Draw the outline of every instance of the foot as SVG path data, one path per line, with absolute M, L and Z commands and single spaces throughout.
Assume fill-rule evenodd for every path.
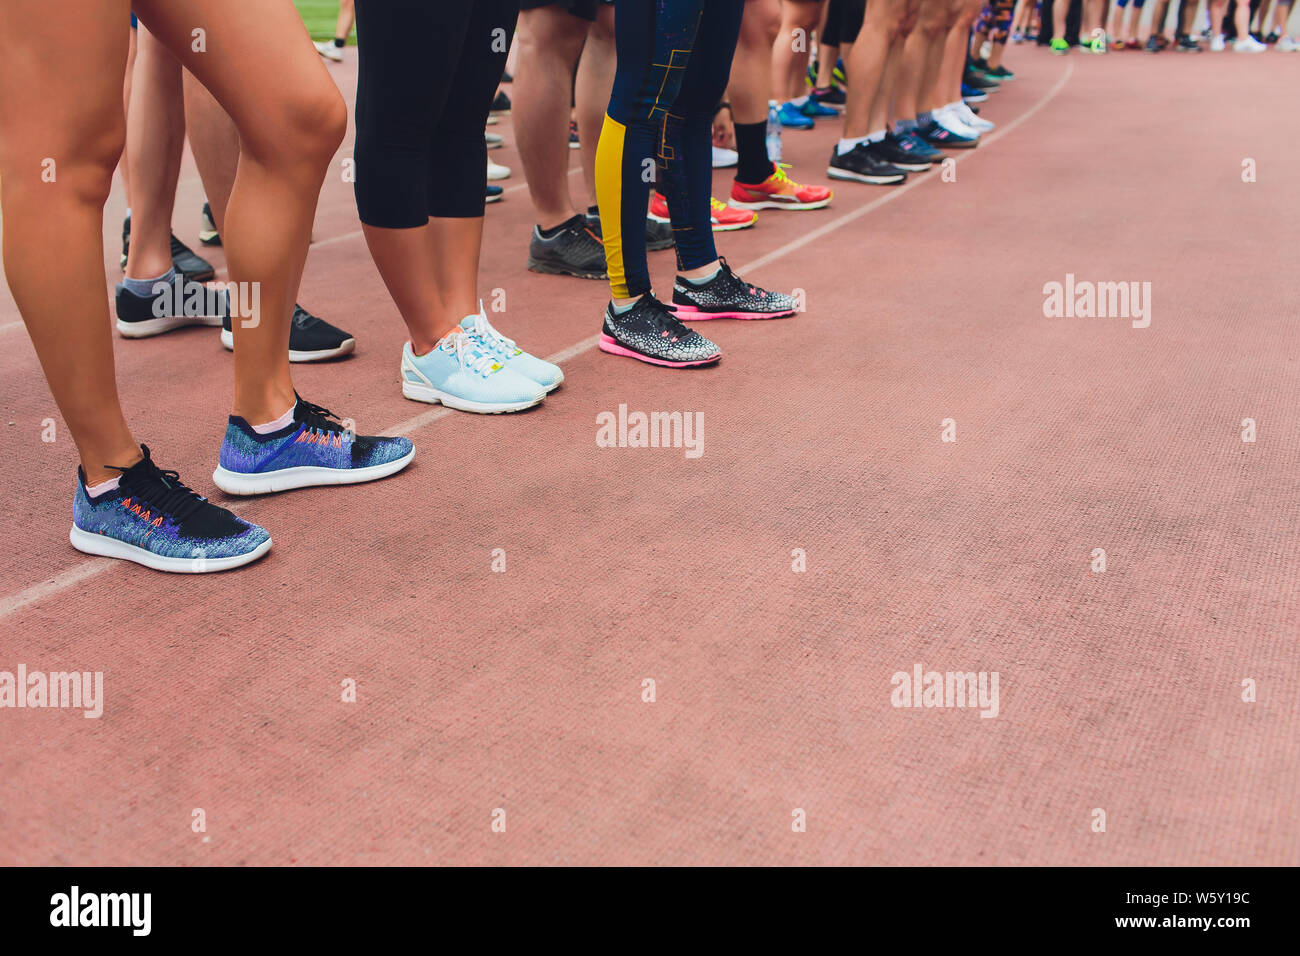
M 188 326 L 220 326 L 227 307 L 225 296 L 197 282 L 188 281 L 178 273 L 171 283 L 157 283 L 151 295 L 141 296 L 129 291 L 123 283 L 116 284 L 115 303 L 117 318 L 116 328 L 121 336 L 127 338 L 139 338 L 150 337 Z
M 143 459 L 133 466 L 113 469 L 120 472 L 117 488 L 90 498 L 80 467 L 74 501 L 74 518 L 69 537 L 74 548 L 86 553 L 132 561 L 157 570 L 182 573 L 202 573 L 226 570 L 250 563 L 265 555 L 273 544 L 266 530 L 212 504 L 180 482 L 177 472 L 160 470 L 152 460 L 148 447 L 142 445 Z
M 1063 38 L 1057 37 L 1052 39 L 1050 46 L 1052 53 L 1058 55 L 1068 54 L 1070 51 L 1070 46 Z
M 317 51 L 322 57 L 334 62 L 341 62 L 343 59 L 342 50 L 331 41 L 325 42 L 315 42 L 314 45 Z
M 812 129 L 815 124 L 812 117 L 804 113 L 792 102 L 785 102 L 778 108 L 778 117 L 781 127 L 802 130 Z
M 1200 53 L 1201 49 L 1197 42 L 1188 36 L 1183 36 L 1178 39 L 1175 48 L 1178 52 L 1193 52 Z
M 218 247 L 222 245 L 221 239 L 214 221 L 209 203 L 205 201 L 201 213 L 201 224 L 199 234 L 199 241 L 206 246 L 214 246 Z
M 480 312 L 476 315 L 466 316 L 459 325 L 481 351 L 492 354 L 507 369 L 513 371 L 538 384 L 549 394 L 564 381 L 563 371 L 557 366 L 534 356 L 518 348 L 514 340 L 507 338 L 491 325 L 480 301 Z
M 490 109 L 490 113 L 501 115 L 510 113 L 512 108 L 510 99 L 504 91 L 499 91 L 493 100 Z
M 716 275 L 702 285 L 678 275 L 674 283 L 673 306 L 680 320 L 686 321 L 728 318 L 742 320 L 784 318 L 797 314 L 797 304 L 791 296 L 768 291 L 752 285 L 736 276 L 723 257 Z
M 215 270 L 209 262 L 196 254 L 173 234 L 170 238 L 170 248 L 174 269 L 186 279 L 197 282 L 207 282 L 215 277 Z M 122 236 L 123 246 L 120 261 L 121 268 L 125 269 L 128 260 L 131 230 L 131 219 L 128 215 L 124 220 Z
M 902 183 L 907 179 L 907 172 L 895 166 L 882 157 L 872 148 L 873 144 L 861 142 L 845 153 L 841 153 L 837 147 L 833 147 L 827 171 L 828 177 L 836 179 L 883 185 Z
M 213 479 L 217 486 L 231 495 L 265 494 L 303 487 L 361 483 L 386 477 L 404 469 L 416 454 L 412 441 L 403 437 L 357 436 L 327 410 L 298 397 L 289 424 L 269 434 L 258 434 L 245 419 L 231 415 Z
M 829 204 L 834 194 L 828 187 L 802 185 L 790 179 L 780 165 L 772 164 L 773 172 L 760 183 L 749 184 L 733 181 L 729 204 L 735 208 L 752 210 L 773 209 L 808 210 L 823 208 Z
M 941 151 L 933 149 L 916 138 L 900 137 L 891 132 L 886 134 L 884 140 L 874 144 L 874 154 L 896 168 L 909 172 L 919 172 L 928 170 L 933 163 L 942 160 L 943 155 Z
M 557 228 L 544 232 L 535 225 L 530 239 L 528 265 L 529 270 L 545 274 L 563 274 L 590 279 L 607 279 L 605 252 L 603 243 L 585 215 L 577 214 Z
M 404 343 L 401 362 L 402 393 L 406 398 L 474 413 L 493 414 L 519 411 L 539 404 L 547 394 L 546 388 L 507 365 L 479 336 L 472 336 L 460 326 L 441 339 L 433 349 L 424 355 L 414 355 L 410 342 Z
M 842 109 L 846 104 L 847 98 L 845 93 L 840 89 L 834 86 L 823 88 L 815 88 L 810 91 L 810 97 L 818 103 L 825 106 Z
M 676 368 L 700 366 L 717 362 L 722 354 L 718 346 L 684 325 L 676 316 L 673 309 L 663 304 L 651 293 L 646 293 L 626 312 L 617 315 L 612 301 L 606 309 L 598 348 L 610 354 L 630 357 L 650 364 Z
M 331 359 L 352 353 L 355 349 L 355 340 L 352 335 L 313 315 L 296 303 L 290 325 L 289 358 L 290 363 L 305 363 Z M 221 343 L 227 350 L 234 351 L 234 339 L 230 316 L 228 308 L 222 322 Z
M 1233 51 L 1240 53 L 1262 53 L 1267 51 L 1267 45 L 1262 43 L 1252 36 L 1247 36 L 1233 42 Z
M 738 151 L 722 147 L 712 146 L 712 168 L 728 168 L 735 167 L 738 162 Z

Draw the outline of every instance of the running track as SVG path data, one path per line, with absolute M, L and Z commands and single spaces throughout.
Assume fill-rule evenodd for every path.
M 610 357 L 593 349 L 604 285 L 525 271 L 530 210 L 507 120 L 508 201 L 489 209 L 483 291 L 505 290 L 507 311 L 493 320 L 537 354 L 561 358 L 569 380 L 541 409 L 517 416 L 471 416 L 405 402 L 396 385 L 401 326 L 359 236 L 350 186 L 332 175 L 323 193 L 301 301 L 358 336 L 354 358 L 295 371 L 302 393 L 374 430 L 411 433 L 420 451 L 409 472 L 373 486 L 294 492 L 238 505 L 275 534 L 271 557 L 247 572 L 173 577 L 79 555 L 66 542 L 74 451 L 69 439 L 41 442 L 42 419 L 58 417 L 10 298 L 0 300 L 4 509 L 0 558 L 0 669 L 104 671 L 104 718 L 56 710 L 0 710 L 0 864 L 487 863 L 1293 864 L 1300 860 L 1297 645 L 1297 317 L 1288 281 L 1300 231 L 1294 167 L 1300 115 L 1274 105 L 1294 87 L 1300 60 L 1280 55 L 1052 57 L 1016 47 L 1009 62 L 1021 74 L 984 111 L 1002 128 L 959 164 L 955 183 L 930 172 L 899 189 L 843 185 L 829 211 L 762 215 L 758 227 L 719 243 L 742 275 L 775 288 L 806 290 L 808 313 L 790 321 L 705 327 L 726 350 L 720 367 L 681 374 Z M 231 394 L 230 359 L 212 330 L 118 344 L 119 379 L 131 422 L 160 459 L 206 491 Z M 1044 318 L 1042 286 L 1070 272 L 1081 279 L 1151 282 L 1154 320 Z M 1000 714 L 891 707 L 891 674 L 924 669 L 1000 673 Z M 704 452 L 596 448 L 596 414 L 629 409 L 704 412 Z M 834 130 L 786 135 L 796 177 L 819 182 Z M 175 223 L 194 244 L 201 188 L 187 158 Z M 108 281 L 115 282 L 120 193 L 106 210 Z M 657 253 L 651 271 L 666 289 L 673 257 Z M 351 100 L 355 59 L 333 71 Z M 358 681 L 358 703 L 339 702 L 344 678 Z M 1257 161 L 1258 182 L 1240 181 L 1244 158 Z M 1090 572 L 1093 549 L 1107 551 L 1106 573 Z M 491 572 L 492 549 L 506 550 L 507 572 Z M 193 809 L 206 811 L 207 834 L 191 832 Z M 1258 441 L 1241 441 L 1242 419 L 1256 420 Z M 794 809 L 807 812 L 807 833 L 791 832 Z M 1241 701 L 1243 679 L 1256 681 L 1258 701 Z M 794 548 L 806 551 L 807 572 L 792 573 Z M 506 833 L 490 829 L 495 808 L 507 813 Z M 656 702 L 642 702 L 643 679 L 656 681 Z M 939 440 L 950 417 L 958 442 Z

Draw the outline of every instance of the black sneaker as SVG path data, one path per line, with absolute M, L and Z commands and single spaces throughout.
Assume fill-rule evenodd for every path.
M 202 245 L 218 247 L 222 245 L 221 239 L 211 213 L 210 203 L 204 201 L 201 216 L 201 224 L 199 234 L 199 239 Z
M 140 296 L 128 290 L 123 282 L 116 285 L 115 302 L 117 318 L 117 330 L 121 336 L 128 338 L 141 338 L 154 336 L 187 326 L 219 326 L 227 308 L 225 293 L 184 278 L 178 274 L 170 284 L 157 283 L 151 295 Z
M 1201 52 L 1201 47 L 1190 36 L 1180 36 L 1175 45 L 1175 50 L 1181 52 Z
M 829 107 L 842 108 L 846 105 L 847 99 L 845 92 L 834 85 L 827 88 L 814 88 L 809 95 L 816 102 Z
M 84 473 L 79 467 L 69 542 L 81 552 L 132 561 L 157 570 L 184 573 L 216 572 L 244 565 L 261 558 L 272 546 L 271 536 L 264 530 L 211 503 L 183 484 L 175 471 L 159 469 L 152 461 L 148 446 L 141 445 L 143 460 L 130 467 L 107 466 L 120 473 L 118 487 L 92 498 L 87 493 Z
M 978 138 L 968 137 L 952 132 L 932 119 L 923 126 L 918 127 L 917 133 L 929 143 L 935 146 L 947 149 L 961 149 L 974 148 L 978 146 Z
M 965 85 L 988 92 L 997 92 L 1000 88 L 1000 84 L 996 81 L 989 78 L 977 70 L 968 67 L 965 72 L 962 81 Z
M 1161 44 L 1158 41 L 1157 36 L 1153 34 L 1148 39 L 1145 45 L 1145 51 L 1154 53 L 1159 52 L 1162 48 Z
M 718 274 L 702 286 L 678 275 L 674 283 L 673 306 L 679 319 L 684 321 L 726 318 L 747 320 L 791 317 L 797 313 L 797 303 L 791 296 L 768 291 L 749 284 L 734 274 L 723 257 Z
M 832 153 L 826 174 L 831 178 L 874 184 L 894 184 L 906 181 L 907 173 L 884 159 L 872 148 L 873 144 L 859 143 L 847 153 L 841 155 L 836 147 L 832 147 Z
M 676 317 L 674 310 L 660 302 L 652 293 L 647 293 L 625 313 L 615 315 L 612 301 L 607 307 L 598 348 L 607 353 L 629 357 L 652 364 L 669 367 L 690 367 L 714 363 L 722 357 L 718 346 L 684 325 Z
M 310 313 L 296 303 L 291 321 L 289 344 L 289 360 L 292 364 L 321 361 L 353 353 L 356 344 L 353 336 Z M 221 343 L 228 350 L 234 350 L 234 338 L 228 305 L 222 322 Z
M 607 279 L 605 249 L 597 231 L 588 217 L 578 213 L 546 235 L 535 225 L 530 240 L 528 270 L 545 274 L 565 274 L 588 279 Z
M 511 101 L 504 91 L 499 91 L 492 102 L 490 109 L 490 113 L 503 114 L 509 114 L 512 108 Z
M 911 172 L 929 170 L 931 163 L 943 159 L 941 151 L 932 149 L 926 145 L 924 151 L 918 150 L 919 141 L 915 139 L 897 137 L 892 131 L 887 133 L 885 139 L 874 145 L 874 153 L 899 169 Z
M 646 220 L 645 241 L 647 251 L 661 251 L 675 246 L 675 241 L 670 220 L 662 220 L 648 215 Z M 603 235 L 597 207 L 590 207 L 586 214 L 589 225 L 597 236 L 603 239 Z

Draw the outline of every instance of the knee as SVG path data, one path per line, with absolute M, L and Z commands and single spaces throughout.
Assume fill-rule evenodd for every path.
M 49 202 L 62 200 L 102 208 L 110 193 L 113 175 L 122 153 L 126 134 L 125 120 L 120 111 L 106 110 L 101 114 L 76 122 L 79 135 L 75 141 L 51 148 L 46 155 L 38 155 L 29 149 L 17 150 L 5 149 L 0 155 L 0 181 L 3 185 L 6 207 L 20 205 L 28 199 L 38 208 Z
M 329 162 L 343 141 L 347 125 L 347 108 L 337 88 L 329 81 L 282 94 L 279 103 L 262 113 L 252 129 L 241 128 L 239 132 L 250 153 L 269 162 L 305 163 L 322 168 Z

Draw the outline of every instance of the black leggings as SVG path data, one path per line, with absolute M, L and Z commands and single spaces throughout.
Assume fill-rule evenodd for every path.
M 384 228 L 423 227 L 429 218 L 474 218 L 483 216 L 486 181 L 485 121 L 504 68 L 518 13 L 519 0 L 355 0 L 360 69 L 356 99 L 355 192 L 360 219 L 364 224 Z

